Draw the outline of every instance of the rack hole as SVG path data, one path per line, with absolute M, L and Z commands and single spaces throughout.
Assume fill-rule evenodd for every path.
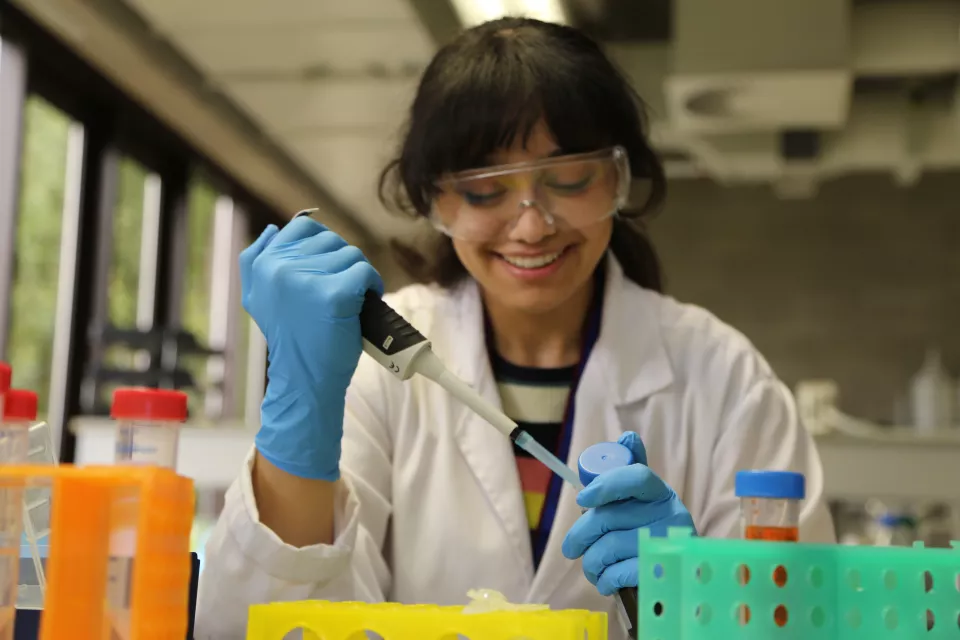
M 735 605 L 734 612 L 734 619 L 742 626 L 749 624 L 751 619 L 751 611 L 748 605 L 745 604 Z
M 655 579 L 661 579 L 664 574 L 664 570 L 662 564 L 657 563 L 653 565 L 653 575 Z
M 811 624 L 816 628 L 820 628 L 823 627 L 826 621 L 826 616 L 824 611 L 821 607 L 817 606 L 811 610 L 810 619 Z
M 695 614 L 695 619 L 702 625 L 706 625 L 710 623 L 712 616 L 712 611 L 709 605 L 705 603 L 702 603 L 696 607 Z
M 893 630 L 897 629 L 899 621 L 896 609 L 889 607 L 884 610 L 882 615 L 884 626 L 889 630 Z
M 821 568 L 815 566 L 810 569 L 808 577 L 810 585 L 815 588 L 821 587 L 823 583 L 823 572 Z
M 925 593 L 929 593 L 933 591 L 934 587 L 934 581 L 932 573 L 929 571 L 924 571 L 923 575 L 923 579 L 924 589 Z
M 384 640 L 383 636 L 375 631 L 366 629 L 349 636 L 348 640 Z M 305 635 L 303 640 L 312 640 L 314 636 Z M 460 637 L 455 637 L 455 640 Z
M 927 631 L 931 631 L 935 627 L 936 619 L 935 615 L 933 611 L 927 608 L 925 616 L 926 627 Z
M 298 627 L 288 631 L 283 637 L 282 640 L 319 640 L 319 637 L 310 630 L 303 627 Z
M 786 607 L 781 604 L 776 607 L 774 611 L 774 621 L 778 627 L 782 627 L 786 625 L 788 621 L 788 612 Z
M 888 590 L 892 590 L 896 588 L 898 579 L 897 578 L 897 573 L 891 570 L 886 570 L 883 575 L 883 581 L 885 586 Z
M 745 563 L 738 566 L 736 573 L 736 579 L 740 585 L 748 585 L 751 576 L 749 567 Z
M 661 602 L 658 601 L 653 604 L 653 612 L 656 617 L 659 617 L 663 615 L 664 607 Z
M 855 569 L 850 569 L 847 574 L 847 580 L 848 584 L 852 590 L 857 591 L 861 590 L 861 579 L 859 571 Z
M 712 577 L 712 569 L 708 563 L 704 562 L 697 567 L 695 571 L 695 576 L 698 582 L 705 585 L 711 581 Z
M 847 612 L 846 616 L 846 620 L 849 627 L 853 629 L 857 629 L 861 626 L 862 619 L 861 615 L 858 609 L 852 609 Z
M 772 575 L 774 583 L 779 587 L 783 587 L 786 585 L 788 577 L 787 571 L 785 567 L 779 564 L 774 570 Z

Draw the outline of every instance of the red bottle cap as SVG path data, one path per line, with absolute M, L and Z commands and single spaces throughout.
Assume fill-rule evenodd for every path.
M 120 420 L 140 420 L 182 422 L 187 419 L 187 395 L 179 391 L 163 389 L 139 388 L 121 388 L 114 392 L 111 410 L 111 417 Z
M 28 390 L 18 389 L 8 389 L 4 397 L 3 414 L 4 421 L 36 421 L 38 410 L 38 397 L 36 393 Z
M 6 393 L 10 388 L 12 373 L 11 367 L 6 362 L 0 362 L 0 394 Z

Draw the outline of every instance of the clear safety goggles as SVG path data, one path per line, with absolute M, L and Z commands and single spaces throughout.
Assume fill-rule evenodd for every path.
M 536 209 L 550 229 L 587 227 L 613 215 L 625 205 L 629 195 L 631 179 L 628 157 L 625 149 L 619 146 L 601 151 L 561 156 L 530 162 L 496 166 L 462 172 L 443 178 L 436 183 L 438 190 L 432 201 L 431 219 L 437 228 L 451 237 L 474 241 L 487 241 L 504 237 L 528 210 Z

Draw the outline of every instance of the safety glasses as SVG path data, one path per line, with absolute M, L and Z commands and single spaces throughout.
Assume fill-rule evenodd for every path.
M 507 235 L 522 216 L 531 209 L 536 209 L 551 228 L 581 228 L 589 226 L 613 215 L 625 205 L 629 194 L 631 177 L 626 150 L 619 146 L 595 152 L 567 155 L 530 162 L 496 166 L 462 172 L 445 177 L 436 183 L 438 193 L 433 197 L 431 218 L 436 227 L 449 236 L 472 241 L 490 241 Z

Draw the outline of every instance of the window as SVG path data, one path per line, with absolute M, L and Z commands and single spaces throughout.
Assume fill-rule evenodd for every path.
M 67 175 L 68 143 L 71 119 L 39 97 L 30 96 L 25 105 L 20 199 L 17 216 L 8 348 L 8 358 L 14 370 L 14 385 L 38 392 L 40 415 L 46 415 L 50 396 L 60 260 L 62 221 Z
M 243 415 L 257 422 L 265 368 L 265 347 L 241 307 L 237 256 L 249 244 L 247 211 L 253 211 L 259 225 L 281 221 L 271 207 L 201 156 L 197 150 L 20 9 L 4 4 L 0 33 L 0 95 L 0 257 L 0 298 L 9 304 L 0 310 L 0 352 L 14 367 L 15 384 L 38 391 L 42 415 L 49 421 L 63 461 L 73 461 L 77 442 L 65 425 L 85 414 L 103 415 L 112 386 L 155 382 L 159 376 L 126 374 L 169 365 L 149 361 L 147 351 L 130 343 L 126 330 L 187 328 L 201 344 L 224 352 L 222 357 L 182 359 L 200 386 L 191 396 L 193 418 L 233 423 Z M 160 377 L 163 387 L 178 381 L 169 375 Z M 102 329 L 119 328 L 104 342 Z M 175 350 L 162 349 L 163 358 Z
M 181 324 L 182 328 L 192 334 L 202 346 L 210 346 L 211 312 L 213 257 L 215 211 L 219 194 L 208 182 L 198 178 L 192 184 L 189 192 L 187 211 L 186 265 L 184 271 L 183 302 Z M 189 397 L 190 415 L 195 418 L 205 417 L 216 418 L 220 415 L 209 415 L 216 412 L 207 409 L 205 399 L 213 384 L 217 382 L 211 374 L 207 357 L 189 355 L 184 357 L 182 365 L 192 376 L 196 384 L 195 388 L 187 390 Z
M 137 308 L 140 273 L 144 217 L 145 189 L 148 173 L 143 166 L 126 156 L 119 161 L 117 191 L 112 222 L 112 242 L 107 301 L 109 322 L 118 327 L 131 328 L 137 325 Z

